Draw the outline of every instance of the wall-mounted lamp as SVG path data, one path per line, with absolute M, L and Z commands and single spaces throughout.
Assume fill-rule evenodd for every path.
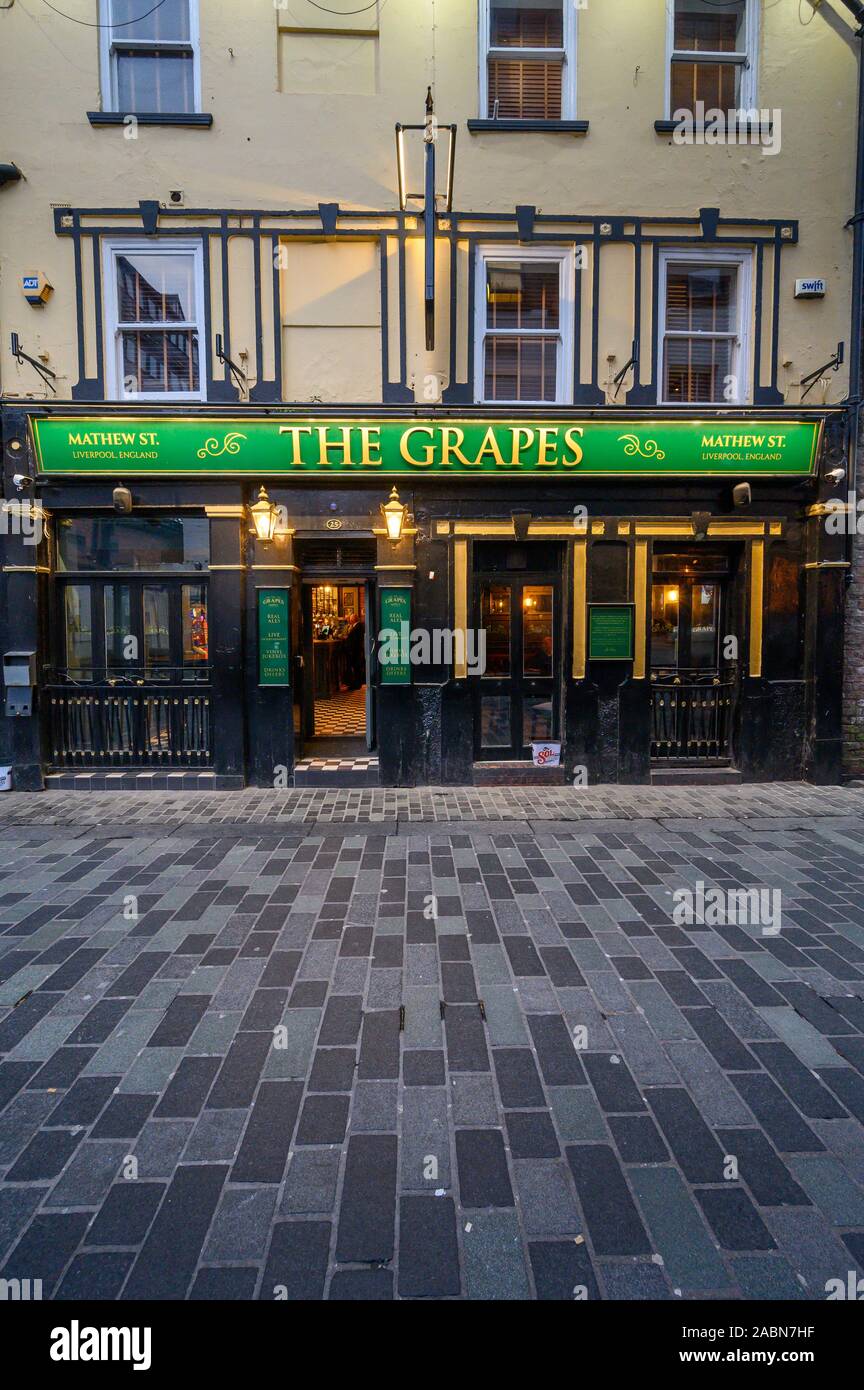
M 388 503 L 381 505 L 381 511 L 384 518 L 388 539 L 394 543 L 399 542 L 402 537 L 407 508 L 399 498 L 397 489 L 394 484 Z
M 264 486 L 262 485 L 259 492 L 258 500 L 250 507 L 250 511 L 256 535 L 259 541 L 266 544 L 273 540 L 278 518 L 278 508 L 271 502 Z

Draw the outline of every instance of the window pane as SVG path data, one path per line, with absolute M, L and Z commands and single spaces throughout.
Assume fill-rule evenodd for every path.
M 654 667 L 677 667 L 680 596 L 678 586 L 655 583 L 652 588 L 651 663 Z
M 548 0 L 491 0 L 490 12 L 490 41 L 492 47 L 524 47 L 535 48 L 563 46 L 563 0 L 553 3 Z
M 553 338 L 488 337 L 485 344 L 485 377 L 484 394 L 488 400 L 517 401 L 556 401 L 557 382 L 558 340 Z
M 667 338 L 665 360 L 665 398 L 673 403 L 686 402 L 723 402 L 727 377 L 731 376 L 732 345 L 728 339 L 691 338 L 687 339 Z
M 563 64 L 561 60 L 538 61 L 490 58 L 488 66 L 488 117 L 495 119 L 538 119 L 559 120 L 562 115 L 562 96 Z
M 164 670 L 165 676 L 170 663 L 170 636 L 169 625 L 170 603 L 169 590 L 164 587 L 148 586 L 143 589 L 144 635 L 144 662 L 147 675 L 159 677 Z
M 57 526 L 58 546 L 58 571 L 100 571 L 205 570 L 209 562 L 209 521 L 205 518 L 182 518 L 149 519 L 144 517 L 114 518 L 67 518 L 60 518 Z
M 736 272 L 735 268 L 703 267 L 688 269 L 670 266 L 667 273 L 667 329 L 687 332 L 734 332 L 736 328 Z
M 131 597 L 129 586 L 109 584 L 104 589 L 105 652 L 106 668 L 110 671 L 128 669 L 139 664 L 139 657 L 134 643 L 126 641 L 132 636 Z
M 184 680 L 207 679 L 206 667 L 209 656 L 209 643 L 207 597 L 206 585 L 201 584 L 184 584 L 181 589 Z
M 718 634 L 717 627 L 718 585 L 711 583 L 697 583 L 692 586 L 691 609 L 691 667 L 703 669 L 717 667 Z
M 488 677 L 506 677 L 510 676 L 511 658 L 511 591 L 509 586 L 484 584 L 481 593 L 481 625 L 486 635 L 486 668 L 484 674 Z
M 745 22 L 746 0 L 725 0 L 721 9 L 716 0 L 676 0 L 674 46 L 676 50 L 723 52 L 745 52 Z
M 91 589 L 89 585 L 71 585 L 64 588 L 64 604 L 66 643 L 66 663 L 68 674 L 74 678 L 88 680 L 92 679 L 93 657 L 92 610 Z
M 556 330 L 560 324 L 560 265 L 556 262 L 503 262 L 486 264 L 487 326 L 489 330 L 507 329 Z
M 677 61 L 672 62 L 671 81 L 671 108 L 673 119 L 676 113 L 683 110 L 695 115 L 697 101 L 704 104 L 703 117 L 709 110 L 718 109 L 728 111 L 740 107 L 739 95 L 742 64 L 700 62 L 696 63 Z
M 192 54 L 180 51 L 160 50 L 145 53 L 119 49 L 115 54 L 118 108 L 123 112 L 154 113 L 185 113 L 194 111 L 194 62 Z
M 481 744 L 483 748 L 511 748 L 510 710 L 510 696 L 483 696 L 481 700 Z
M 555 737 L 553 707 L 553 700 L 550 696 L 542 698 L 524 698 L 523 703 L 523 747 L 534 741 L 544 741 Z
M 188 41 L 190 37 L 189 10 L 188 0 L 165 0 L 154 9 L 155 0 L 148 4 L 138 0 L 110 0 L 111 22 L 116 32 L 112 36 L 116 42 L 124 38 L 137 41 L 157 40 L 166 41 Z
M 522 608 L 523 630 L 523 672 L 525 676 L 551 677 L 553 673 L 553 590 L 551 586 L 526 586 L 523 591 Z
M 125 393 L 130 394 L 153 392 L 165 393 L 178 392 L 196 392 L 199 388 L 199 358 L 197 333 L 191 330 L 156 331 L 126 330 L 122 334 L 122 375 Z
M 131 252 L 116 255 L 119 320 L 121 324 L 146 323 L 179 323 L 196 321 L 195 280 L 193 254 Z

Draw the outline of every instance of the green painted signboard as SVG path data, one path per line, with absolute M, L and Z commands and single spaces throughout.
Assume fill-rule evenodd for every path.
M 635 604 L 589 604 L 588 660 L 632 661 L 634 657 L 634 624 Z
M 410 648 L 411 612 L 411 589 L 406 587 L 381 587 L 380 592 L 380 624 L 378 638 L 378 661 L 381 685 L 411 685 Z
M 421 419 L 357 419 L 226 417 L 191 414 L 179 417 L 48 417 L 32 419 L 37 465 L 44 474 L 107 475 L 114 477 L 181 475 L 270 477 L 337 480 L 410 475 L 440 478 L 578 478 L 584 476 L 807 476 L 815 467 L 822 422 L 737 418 L 645 421 L 563 418 L 557 420 Z
M 290 590 L 286 588 L 259 588 L 257 592 L 258 598 L 258 647 L 259 686 L 286 686 L 290 685 Z

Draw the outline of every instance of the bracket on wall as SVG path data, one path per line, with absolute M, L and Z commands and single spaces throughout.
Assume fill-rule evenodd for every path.
M 240 389 L 246 390 L 247 380 L 245 373 L 238 367 L 232 361 L 223 351 L 223 339 L 222 334 L 215 334 L 215 356 L 220 363 L 228 367 L 231 376 Z
M 144 233 L 148 236 L 154 236 L 157 231 L 160 206 L 157 200 L 139 200 L 139 205 Z
M 616 388 L 612 399 L 617 399 L 623 381 L 628 371 L 632 368 L 634 373 L 634 385 L 638 374 L 640 345 L 638 336 L 632 340 L 631 351 L 630 358 L 618 374 L 614 377 L 613 382 Z
M 334 203 L 327 203 L 319 202 L 318 209 L 321 220 L 322 230 L 325 236 L 330 236 L 335 235 L 337 228 L 337 221 L 340 214 L 340 206 L 338 202 Z
M 820 377 L 828 370 L 832 370 L 836 373 L 844 362 L 845 350 L 845 344 L 842 340 L 838 344 L 836 354 L 826 363 L 800 379 L 799 386 L 808 388 L 802 394 L 801 399 L 802 403 Z
M 532 205 L 516 205 L 515 211 L 518 231 L 518 236 L 520 243 L 529 242 L 533 240 L 536 214 L 536 207 Z
M 22 350 L 19 335 L 15 332 L 11 332 L 11 353 L 18 363 L 27 363 L 35 369 L 42 379 L 44 384 L 48 386 L 52 393 L 56 394 L 56 388 L 52 383 L 56 378 L 56 374 L 39 361 Z

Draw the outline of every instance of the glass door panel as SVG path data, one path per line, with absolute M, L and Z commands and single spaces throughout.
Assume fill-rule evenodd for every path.
M 706 582 L 697 582 L 692 585 L 691 602 L 690 654 L 690 667 L 701 669 L 711 669 L 718 667 L 718 613 L 719 587 L 716 583 Z
M 553 586 L 526 585 L 523 589 L 522 604 L 523 639 L 523 676 L 551 678 L 554 670 L 553 609 Z
M 143 610 L 144 660 L 146 678 L 163 680 L 170 678 L 171 653 L 170 630 L 170 596 L 168 586 L 144 586 L 143 591 Z
M 556 689 L 558 654 L 558 599 L 556 582 L 545 582 L 546 573 L 478 580 L 475 592 L 475 609 L 486 640 L 486 662 L 484 674 L 475 679 L 475 756 L 479 759 L 530 759 L 532 742 L 541 742 L 558 737 L 557 697 Z
M 481 590 L 481 628 L 486 632 L 486 666 L 485 675 L 490 678 L 507 678 L 511 673 L 511 586 L 483 583 Z
M 651 661 L 653 666 L 662 667 L 677 667 L 678 659 L 680 592 L 678 584 L 653 583 L 652 587 Z
M 137 637 L 133 634 L 131 592 L 128 585 L 106 584 L 104 590 L 105 662 L 108 675 L 129 670 L 139 664 Z
M 94 663 L 91 589 L 89 585 L 66 585 L 64 591 L 64 613 L 66 664 L 68 675 L 75 680 L 92 680 Z
M 182 643 L 183 657 L 183 681 L 207 680 L 208 676 L 209 644 L 207 589 L 204 584 L 183 584 L 181 591 Z

